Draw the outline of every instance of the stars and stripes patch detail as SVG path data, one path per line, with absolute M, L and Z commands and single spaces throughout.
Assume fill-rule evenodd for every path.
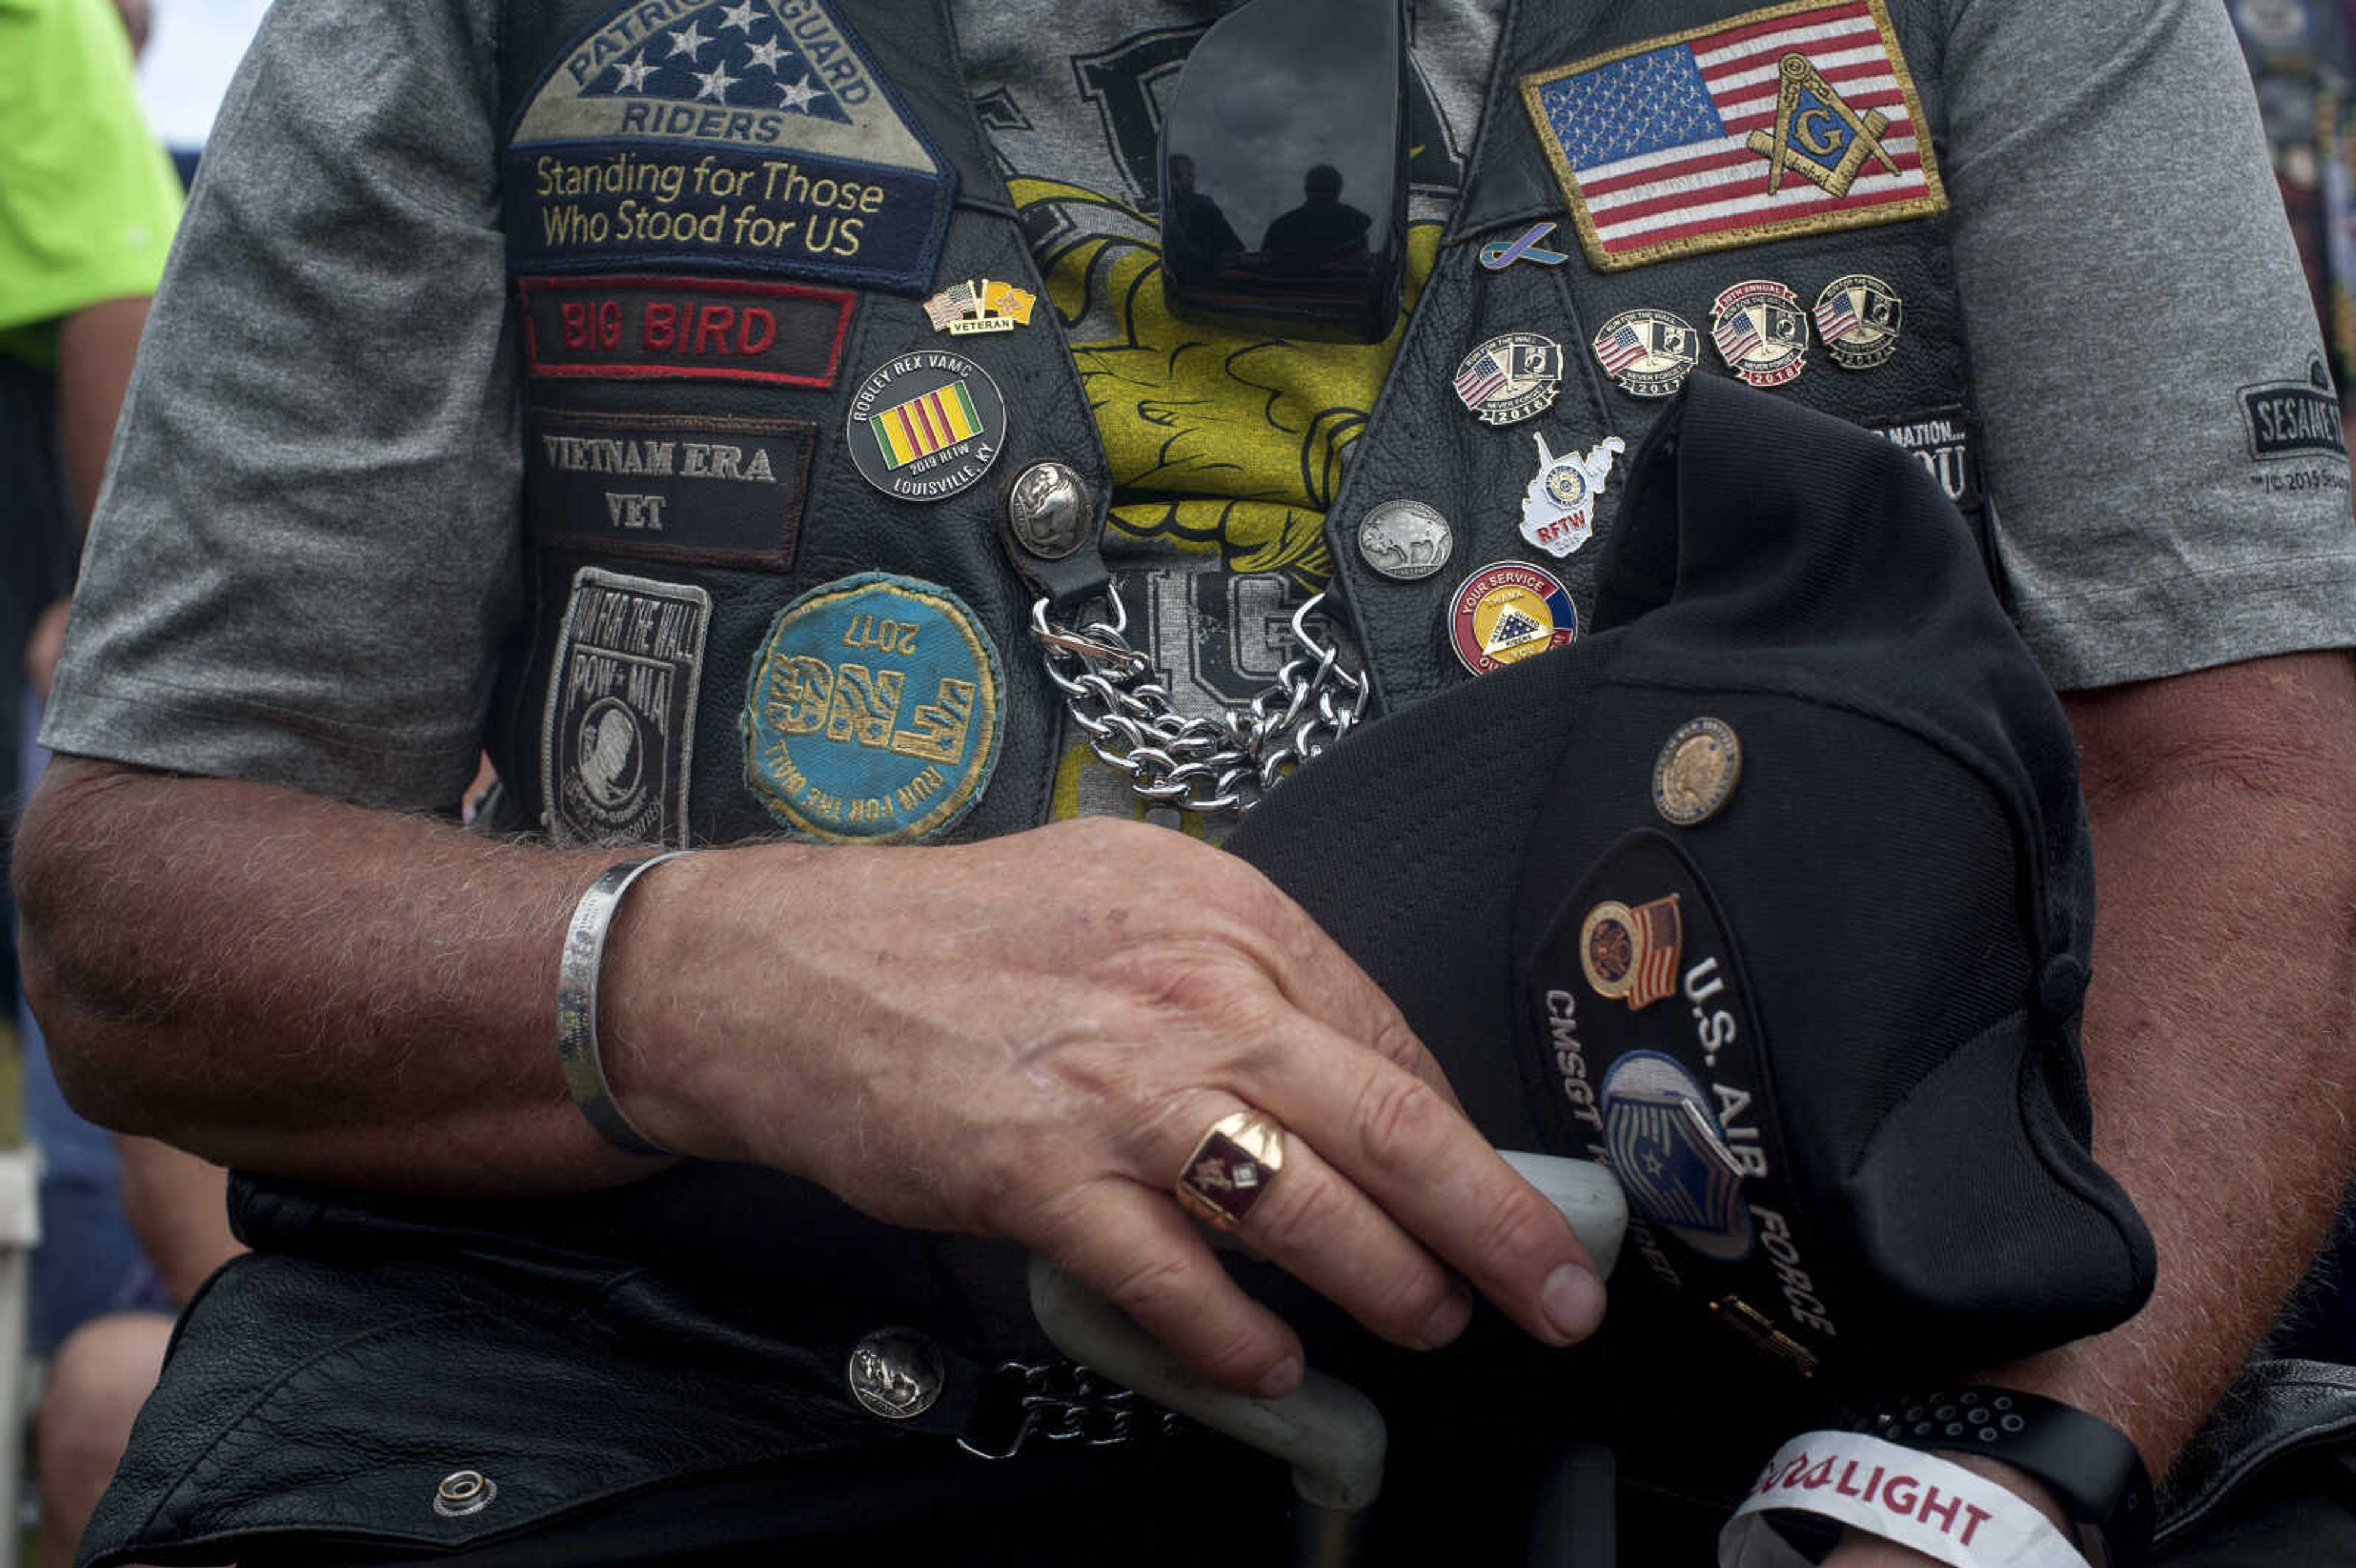
M 1615 272 L 1679 256 L 1943 212 L 1946 199 L 1911 75 L 1882 0 L 1805 0 L 1742 15 L 1708 28 L 1651 40 L 1521 80 L 1525 105 L 1569 207 L 1587 258 L 1596 269 Z
M 549 64 L 516 119 L 502 159 L 509 272 L 516 276 L 648 271 L 748 273 L 929 293 L 955 189 L 954 169 L 827 0 L 625 0 Z
M 729 5 L 715 2 L 688 15 L 684 26 L 653 33 L 633 51 L 596 72 L 584 90 L 584 95 L 778 110 L 851 125 L 851 118 L 780 21 L 755 0 Z
M 889 408 L 871 419 L 871 425 L 892 469 L 900 468 L 981 432 L 983 423 L 962 379 Z

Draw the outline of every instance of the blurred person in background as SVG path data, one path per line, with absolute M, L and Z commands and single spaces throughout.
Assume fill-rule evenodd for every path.
M 10 496 L 0 539 L 0 640 L 20 652 L 24 684 L 0 679 L 1 734 L 15 799 L 28 792 L 46 758 L 31 738 L 58 656 L 75 568 L 147 310 L 180 214 L 180 179 L 149 133 L 133 83 L 134 54 L 150 30 L 145 0 L 0 0 L 0 495 Z M 18 1008 L 25 1066 L 25 1131 L 42 1149 L 42 1247 L 35 1255 L 30 1345 L 55 1357 L 38 1424 L 46 1560 L 66 1562 L 156 1373 L 177 1306 L 230 1252 L 220 1170 L 143 1139 L 115 1140 L 74 1115 L 59 1095 L 37 1025 Z

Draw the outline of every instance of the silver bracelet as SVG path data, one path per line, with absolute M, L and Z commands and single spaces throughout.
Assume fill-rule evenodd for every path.
M 647 869 L 689 852 L 675 850 L 616 864 L 601 874 L 582 896 L 573 915 L 560 962 L 556 1013 L 558 1061 L 565 1085 L 586 1119 L 607 1142 L 632 1155 L 664 1157 L 678 1153 L 648 1137 L 634 1125 L 616 1102 L 602 1065 L 597 1028 L 597 992 L 600 966 L 612 920 L 626 891 Z

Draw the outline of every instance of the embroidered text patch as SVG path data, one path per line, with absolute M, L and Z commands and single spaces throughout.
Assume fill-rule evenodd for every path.
M 803 420 L 579 413 L 535 407 L 527 411 L 527 520 L 535 537 L 547 545 L 647 559 L 773 571 L 790 568 L 803 511 L 815 426 Z
M 519 280 L 530 373 L 540 378 L 693 378 L 829 389 L 834 384 L 856 295 L 848 291 L 742 279 L 625 276 L 588 278 L 538 277 Z
M 510 134 L 504 169 L 510 271 L 578 272 L 650 264 L 761 272 L 925 293 L 929 290 L 955 184 L 954 172 L 823 0 L 639 0 L 617 10 L 549 69 Z

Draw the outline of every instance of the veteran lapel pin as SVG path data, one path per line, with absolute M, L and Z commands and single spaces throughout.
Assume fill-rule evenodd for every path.
M 1675 893 L 1634 907 L 1614 901 L 1599 901 L 1585 917 L 1578 941 L 1582 971 L 1590 987 L 1603 998 L 1624 1001 L 1632 1011 L 1644 1009 L 1674 993 L 1682 943 L 1679 896 Z
M 1771 388 L 1789 382 L 1803 372 L 1808 341 L 1808 320 L 1793 291 L 1779 282 L 1753 279 L 1736 283 L 1720 293 L 1713 304 L 1712 337 L 1724 360 L 1738 377 L 1753 387 Z
M 1680 827 L 1693 827 L 1714 816 L 1730 797 L 1740 777 L 1743 753 L 1737 733 L 1721 720 L 1701 716 L 1682 726 L 1667 739 L 1657 756 L 1652 782 L 1652 797 L 1656 809 L 1666 821 Z
M 1617 436 L 1607 436 L 1583 454 L 1574 447 L 1558 456 L 1550 451 L 1542 432 L 1533 432 L 1540 461 L 1539 470 L 1526 490 L 1520 532 L 1526 541 L 1558 558 L 1567 557 L 1583 546 L 1591 535 L 1594 509 L 1624 443 Z
M 1546 266 L 1559 266 L 1569 259 L 1567 253 L 1545 248 L 1538 243 L 1556 230 L 1557 223 L 1544 220 L 1534 225 L 1511 241 L 1492 241 L 1483 247 L 1479 258 L 1481 264 L 1488 270 L 1502 271 L 1519 261 L 1527 261 Z
M 1902 302 L 1889 283 L 1870 274 L 1850 274 L 1833 280 L 1820 293 L 1812 312 L 1817 334 L 1836 365 L 1857 371 L 1870 368 L 1886 362 L 1897 349 L 1903 314 Z
M 1037 296 L 1012 284 L 988 278 L 966 280 L 929 298 L 924 307 L 934 329 L 956 336 L 1006 332 L 1029 324 Z
M 1501 561 L 1483 567 L 1466 579 L 1451 598 L 1450 627 L 1451 645 L 1462 664 L 1475 676 L 1485 674 L 1572 642 L 1577 631 L 1577 613 L 1566 586 L 1544 569 L 1523 561 Z
M 1482 343 L 1462 359 L 1453 380 L 1454 391 L 1466 409 L 1488 424 L 1506 424 L 1530 418 L 1550 407 L 1557 398 L 1563 370 L 1561 347 L 1551 339 L 1534 333 L 1507 333 Z

